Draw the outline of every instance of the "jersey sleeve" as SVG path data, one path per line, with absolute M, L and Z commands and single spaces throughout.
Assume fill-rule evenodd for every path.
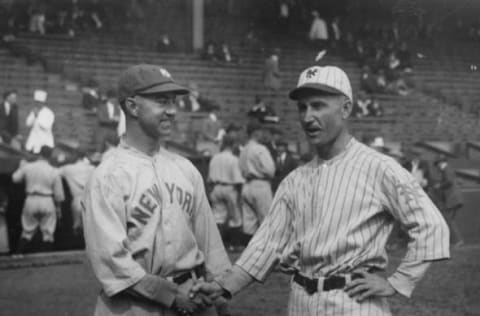
M 60 169 L 58 169 L 56 170 L 57 174 L 55 178 L 53 186 L 53 190 L 54 198 L 57 203 L 63 202 L 65 200 L 65 196 L 64 191 L 62 179 L 62 173 Z
M 218 275 L 231 267 L 230 261 L 226 252 L 219 232 L 217 227 L 209 204 L 206 195 L 203 179 L 198 171 L 194 166 L 190 164 L 190 167 L 192 174 L 194 188 L 193 213 L 193 221 L 192 226 L 199 248 L 203 253 L 205 257 L 205 264 L 208 271 L 214 275 Z
M 273 177 L 275 173 L 275 164 L 271 155 L 267 148 L 262 146 L 258 148 L 258 150 L 256 154 L 257 161 L 261 169 L 265 174 L 265 175 L 270 178 L 274 178 Z
M 449 258 L 449 231 L 442 215 L 412 175 L 406 170 L 399 165 L 394 163 L 388 163 L 384 173 L 382 181 L 384 204 L 386 208 L 390 211 L 394 218 L 400 222 L 403 227 L 408 233 L 410 240 L 404 261 L 429 261 Z
M 12 175 L 12 181 L 15 183 L 19 183 L 23 181 L 25 176 L 25 166 L 21 163 L 19 167 Z
M 84 197 L 84 233 L 86 245 L 86 251 L 96 276 L 99 280 L 106 294 L 111 296 L 131 286 L 141 280 L 146 274 L 145 270 L 133 259 L 131 250 L 128 248 L 126 226 L 126 206 L 124 201 L 125 193 L 120 186 L 129 180 L 124 177 L 97 169 L 87 186 Z
M 274 266 L 279 262 L 283 252 L 290 240 L 293 234 L 293 201 L 291 195 L 293 184 L 291 177 L 287 177 L 280 185 L 274 197 L 272 204 L 268 213 L 258 230 L 243 253 L 236 263 L 242 269 L 249 274 L 256 280 L 262 282 L 264 281 Z

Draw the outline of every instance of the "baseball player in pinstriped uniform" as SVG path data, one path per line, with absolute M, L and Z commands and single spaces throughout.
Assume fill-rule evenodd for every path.
M 398 293 L 409 297 L 418 281 L 422 278 L 431 261 L 449 258 L 449 231 L 440 213 L 412 176 L 394 160 L 360 143 L 349 134 L 347 123 L 352 107 L 352 91 L 348 77 L 340 68 L 330 66 L 322 67 L 315 66 L 307 69 L 301 73 L 297 88 L 290 93 L 290 98 L 297 102 L 301 125 L 317 155 L 313 160 L 289 174 L 279 186 L 268 215 L 242 255 L 231 270 L 227 271 L 214 282 L 194 285 L 192 294 L 199 292 L 209 293 L 213 297 L 217 295 L 233 295 L 253 281 L 263 282 L 276 263 L 293 272 L 288 310 L 288 315 L 352 315 L 359 316 L 391 315 L 386 297 Z M 386 242 L 395 221 L 399 221 L 411 237 L 407 252 L 397 269 L 391 276 L 385 278 L 378 273 L 387 268 Z
M 215 309 L 207 307 L 212 303 L 207 296 L 188 297 L 188 291 L 195 281 L 208 273 L 216 274 L 231 266 L 224 248 L 207 200 L 201 175 L 188 160 L 166 150 L 160 143 L 170 135 L 175 111 L 174 107 L 176 95 L 188 93 L 186 89 L 176 84 L 165 69 L 152 65 L 137 65 L 129 68 L 121 76 L 119 82 L 119 99 L 126 116 L 127 132 L 121 144 L 110 152 L 94 172 L 87 186 L 84 199 L 84 231 L 87 253 L 96 276 L 102 284 L 102 291 L 96 304 L 95 315 L 156 315 L 216 315 Z

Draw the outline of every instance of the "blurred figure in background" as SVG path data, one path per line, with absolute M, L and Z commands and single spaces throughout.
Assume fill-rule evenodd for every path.
M 95 134 L 96 140 L 96 151 L 100 152 L 104 152 L 106 148 L 105 141 L 109 134 L 113 135 L 118 136 L 118 127 L 121 119 L 122 111 L 120 107 L 116 101 L 116 92 L 112 90 L 108 90 L 106 94 L 104 101 L 98 108 L 97 113 L 98 125 L 97 130 Z
M 95 167 L 91 164 L 89 160 L 85 155 L 84 151 L 80 149 L 76 149 L 74 155 L 74 160 L 72 163 L 62 166 L 60 170 L 61 174 L 66 181 L 70 190 L 72 198 L 71 205 L 73 224 L 73 231 L 76 236 L 82 233 L 82 208 L 81 203 L 85 187 Z
M 15 183 L 25 182 L 25 189 L 26 197 L 23 208 L 22 215 L 22 230 L 21 238 L 17 246 L 16 253 L 21 254 L 25 252 L 37 229 L 41 230 L 43 243 L 40 251 L 50 251 L 53 249 L 54 235 L 57 221 L 61 215 L 60 203 L 64 201 L 64 194 L 61 176 L 59 170 L 50 165 L 49 161 L 52 153 L 52 148 L 46 146 L 42 146 L 38 160 L 31 162 L 26 162 L 22 161 L 19 168 L 12 174 L 12 181 Z
M 275 173 L 275 164 L 268 149 L 263 145 L 266 126 L 256 121 L 251 121 L 247 127 L 247 132 L 249 140 L 240 155 L 239 160 L 240 167 L 242 174 L 246 181 L 242 189 L 242 210 L 244 239 L 242 242 L 246 244 L 257 230 L 265 217 L 270 207 L 273 198 L 271 186 L 271 181 Z
M 455 220 L 457 212 L 461 210 L 464 204 L 464 200 L 456 179 L 455 171 L 450 167 L 446 156 L 441 155 L 435 162 L 435 165 L 440 172 L 440 178 L 438 182 L 434 184 L 434 189 L 438 191 L 441 200 L 440 209 L 450 229 L 450 243 L 452 247 L 458 247 L 463 245 L 464 241 Z
M 242 216 L 239 203 L 239 193 L 244 180 L 241 174 L 238 158 L 234 155 L 233 151 L 235 144 L 235 139 L 226 135 L 222 141 L 222 151 L 214 155 L 210 162 L 208 180 L 213 186 L 212 192 L 210 194 L 210 198 L 212 205 L 212 211 L 226 248 L 233 249 L 239 245 L 242 226 Z
M 30 132 L 25 145 L 25 149 L 33 153 L 38 154 L 43 146 L 54 148 L 54 138 L 52 130 L 55 119 L 55 115 L 51 109 L 46 104 L 47 96 L 47 92 L 42 90 L 36 90 L 34 93 L 34 107 L 27 116 L 26 123 L 27 127 L 30 127 Z
M 263 74 L 263 80 L 265 89 L 269 91 L 277 91 L 280 89 L 282 84 L 281 79 L 281 75 L 279 67 L 279 57 L 280 51 L 277 47 L 270 56 L 266 59 Z
M 17 98 L 17 94 L 16 90 L 9 90 L 4 93 L 2 105 L 0 109 L 0 133 L 1 141 L 6 143 L 10 143 L 13 138 L 17 136 L 18 132 L 18 113 Z
M 292 171 L 298 166 L 298 162 L 288 150 L 288 143 L 284 141 L 279 141 L 277 144 L 276 153 L 277 153 L 275 161 L 276 165 L 275 169 L 275 175 L 272 182 L 273 192 L 275 192 L 282 180 Z

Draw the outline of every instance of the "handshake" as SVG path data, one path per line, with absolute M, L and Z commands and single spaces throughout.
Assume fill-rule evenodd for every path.
M 201 278 L 194 282 L 189 289 L 182 287 L 180 288 L 171 308 L 181 315 L 187 316 L 192 315 L 195 313 L 200 313 L 215 304 L 214 303 L 224 292 L 223 288 L 216 282 L 206 282 Z

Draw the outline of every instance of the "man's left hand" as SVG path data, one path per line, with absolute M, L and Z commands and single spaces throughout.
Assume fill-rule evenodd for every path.
M 390 283 L 384 278 L 376 274 L 363 271 L 358 273 L 362 275 L 362 278 L 359 278 L 352 281 L 344 287 L 344 291 L 351 297 L 355 299 L 357 302 L 361 302 L 371 297 L 376 296 L 393 296 L 396 292 Z

